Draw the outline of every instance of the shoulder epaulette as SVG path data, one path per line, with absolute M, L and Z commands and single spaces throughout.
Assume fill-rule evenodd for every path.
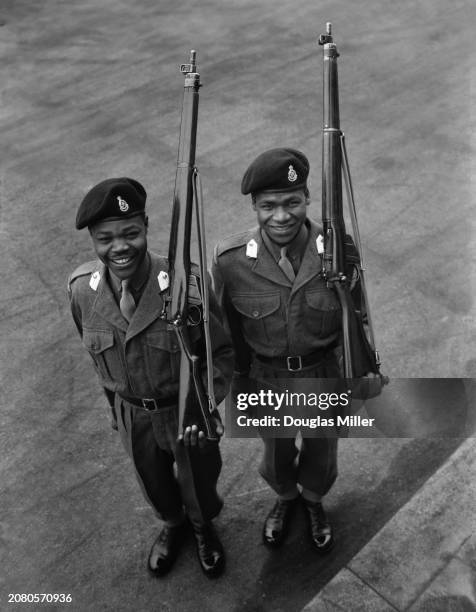
M 324 231 L 323 228 L 322 224 L 319 223 L 309 218 L 309 222 L 311 230 L 316 233 L 319 234 L 323 234 Z
M 157 263 L 157 262 L 161 265 L 166 267 L 168 270 L 168 258 L 164 255 L 161 254 L 154 251 L 148 250 L 149 254 L 153 263 Z
M 93 273 L 98 270 L 99 263 L 97 260 L 93 260 L 80 265 L 73 272 L 70 276 L 68 280 L 68 290 L 70 290 L 71 285 L 73 281 L 82 276 L 89 275 Z
M 250 239 L 254 234 L 256 232 L 256 228 L 252 228 L 240 233 L 234 234 L 224 239 L 217 244 L 216 249 L 216 256 L 219 256 L 225 252 L 230 250 L 236 248 L 246 245 Z

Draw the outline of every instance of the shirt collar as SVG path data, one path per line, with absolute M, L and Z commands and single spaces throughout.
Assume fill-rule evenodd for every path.
M 287 253 L 290 258 L 301 258 L 307 244 L 309 232 L 308 227 L 308 220 L 306 219 L 295 238 L 289 243 L 286 245 L 282 245 L 287 247 Z M 265 231 L 261 228 L 261 234 L 263 241 L 268 249 L 277 262 L 280 258 L 281 246 L 273 242 L 269 237 Z
M 150 267 L 150 256 L 148 251 L 141 264 L 134 274 L 129 280 L 129 286 L 133 292 L 140 292 L 148 279 Z M 115 292 L 120 293 L 121 291 L 121 280 L 108 269 L 109 278 Z

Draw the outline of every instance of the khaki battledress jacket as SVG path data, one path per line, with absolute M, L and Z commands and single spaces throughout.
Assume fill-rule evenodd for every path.
M 341 329 L 341 309 L 337 296 L 327 285 L 321 274 L 322 264 L 317 247 L 318 236 L 323 234 L 322 227 L 308 218 L 307 223 L 309 232 L 308 241 L 294 283 L 287 278 L 263 242 L 260 229 L 256 228 L 232 236 L 218 243 L 214 251 L 213 273 L 216 295 L 226 316 L 236 351 L 236 369 L 244 373 L 248 370 L 254 354 L 266 357 L 277 357 L 299 355 L 304 356 L 339 344 Z M 355 248 L 350 240 L 346 247 L 351 254 Z
M 72 313 L 84 346 L 92 358 L 101 384 L 106 389 L 126 397 L 151 398 L 166 398 L 178 394 L 179 384 L 180 349 L 174 328 L 160 318 L 164 292 L 159 285 L 158 274 L 168 271 L 167 259 L 149 251 L 151 259 L 150 273 L 143 293 L 130 323 L 123 318 L 107 280 L 107 270 L 100 261 L 90 262 L 79 267 L 70 278 L 70 296 Z M 223 399 L 227 392 L 233 364 L 233 353 L 229 338 L 221 322 L 221 314 L 214 295 L 210 291 L 210 325 L 213 349 L 215 395 L 218 403 Z M 190 327 L 191 339 L 196 340 L 199 334 L 198 328 Z M 190 300 L 199 299 L 191 294 Z

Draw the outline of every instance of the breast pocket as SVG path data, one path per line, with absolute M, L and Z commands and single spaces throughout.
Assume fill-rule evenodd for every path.
M 262 294 L 251 293 L 241 294 L 232 294 L 231 299 L 232 303 L 237 312 L 242 316 L 242 325 L 246 341 L 253 347 L 265 344 L 265 346 L 274 341 L 282 328 L 278 323 L 276 316 L 278 310 L 280 306 L 280 296 L 279 292 Z
M 318 334 L 320 338 L 325 338 L 340 329 L 341 325 L 341 309 L 339 301 L 336 295 L 329 289 L 324 287 L 305 291 L 306 313 L 305 321 L 310 333 L 314 335 Z
M 180 366 L 180 347 L 177 335 L 174 330 L 167 330 L 150 331 L 146 333 L 145 340 L 146 359 L 144 361 L 144 366 L 149 384 L 152 388 L 157 389 L 165 384 L 177 382 L 179 378 Z
M 124 375 L 120 353 L 115 345 L 115 338 L 112 330 L 91 329 L 85 328 L 83 332 L 82 340 L 83 344 L 90 354 L 102 379 L 106 381 L 110 381 L 117 382 L 123 379 Z

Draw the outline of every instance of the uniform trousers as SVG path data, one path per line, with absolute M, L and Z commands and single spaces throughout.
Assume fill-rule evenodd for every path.
M 259 472 L 264 479 L 278 495 L 283 495 L 295 489 L 297 484 L 310 491 L 322 496 L 328 492 L 337 478 L 337 452 L 338 440 L 336 436 L 326 437 L 306 437 L 301 435 L 300 449 L 296 444 L 296 438 L 287 437 L 285 438 L 261 436 L 264 444 L 264 452 L 259 468 Z M 296 372 L 272 368 L 256 359 L 252 363 L 250 378 L 256 380 L 261 387 L 266 386 L 266 380 L 275 390 L 281 379 L 283 385 L 282 391 L 285 390 L 286 380 L 304 378 L 308 379 L 323 378 L 340 378 L 341 374 L 338 363 L 332 351 L 321 362 Z
M 211 520 L 219 514 L 223 504 L 216 487 L 222 464 L 218 443 L 208 442 L 205 448 L 187 447 L 177 441 L 177 406 L 166 407 L 156 411 L 150 412 L 133 405 L 116 395 L 115 402 L 118 429 L 123 444 L 134 465 L 136 476 L 146 499 L 154 509 L 159 518 L 166 520 L 174 520 L 181 516 L 184 509 L 192 523 L 199 525 Z
M 271 438 L 263 437 L 264 447 L 263 457 L 259 467 L 259 472 L 264 479 L 278 495 L 283 495 L 295 489 L 297 483 L 304 488 L 315 493 L 320 496 L 324 496 L 329 490 L 337 478 L 337 438 L 302 438 L 300 450 L 296 447 L 295 438 Z

